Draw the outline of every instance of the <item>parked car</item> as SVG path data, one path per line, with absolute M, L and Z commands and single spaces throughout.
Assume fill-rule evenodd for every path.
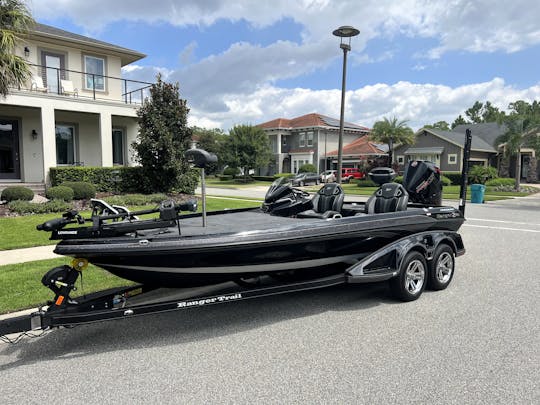
M 295 176 L 292 180 L 292 185 L 295 186 L 303 186 L 309 183 L 312 183 L 318 185 L 320 182 L 320 178 L 318 174 L 316 173 L 307 172 L 305 173 L 300 173 Z
M 322 172 L 320 176 L 320 178 L 321 182 L 326 183 L 330 182 L 334 182 L 336 181 L 336 177 L 337 171 L 335 170 L 327 170 L 323 172 Z
M 357 168 L 342 168 L 342 172 L 341 179 L 342 177 L 342 182 L 349 182 L 354 179 L 360 180 L 365 178 L 365 173 L 361 171 Z

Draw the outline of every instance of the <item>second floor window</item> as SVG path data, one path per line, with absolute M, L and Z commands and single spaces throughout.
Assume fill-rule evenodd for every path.
M 314 134 L 311 130 L 310 132 L 307 132 L 307 146 L 309 147 L 313 146 L 313 138 Z
M 86 55 L 84 57 L 85 83 L 85 88 L 89 90 L 94 90 L 105 91 L 105 59 Z
M 306 143 L 306 134 L 304 133 L 300 133 L 299 136 L 299 145 L 300 147 L 304 147 Z

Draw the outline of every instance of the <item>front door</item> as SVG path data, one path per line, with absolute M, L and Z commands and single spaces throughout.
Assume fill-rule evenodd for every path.
M 19 143 L 18 122 L 13 120 L 6 120 L 0 119 L 0 179 L 20 179 Z

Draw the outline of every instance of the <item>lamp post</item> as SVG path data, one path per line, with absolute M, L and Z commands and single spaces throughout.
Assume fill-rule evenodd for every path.
M 340 124 L 338 143 L 338 163 L 336 181 L 337 183 L 341 183 L 343 144 L 344 116 L 345 95 L 346 83 L 346 70 L 347 52 L 351 50 L 350 41 L 351 43 L 351 37 L 356 36 L 361 32 L 359 30 L 351 26 L 342 26 L 333 31 L 333 35 L 337 36 L 341 38 L 340 48 L 343 49 L 343 63 L 342 88 L 341 101 Z M 344 38 L 349 38 L 348 43 L 344 42 Z

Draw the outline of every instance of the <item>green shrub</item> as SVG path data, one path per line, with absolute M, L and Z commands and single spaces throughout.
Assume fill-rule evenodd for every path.
M 292 177 L 295 175 L 292 173 L 278 173 L 274 175 L 274 179 L 276 179 L 282 177 Z
M 496 168 L 489 166 L 474 165 L 470 171 L 469 169 L 469 174 L 468 178 L 469 180 L 469 184 L 485 184 L 488 180 L 494 179 L 498 177 Z
M 271 182 L 275 180 L 274 176 L 251 176 L 254 180 L 261 181 L 266 181 Z
M 95 185 L 98 192 L 143 192 L 140 171 L 140 167 L 57 167 L 50 169 L 51 186 L 57 186 L 66 182 L 87 182 Z
M 299 167 L 301 168 L 298 169 L 298 173 L 312 173 L 317 172 L 317 168 L 312 164 L 305 164 Z
M 378 185 L 371 180 L 367 179 L 365 180 L 358 180 L 357 183 L 358 187 L 378 187 Z
M 61 184 L 61 186 L 68 187 L 72 189 L 74 194 L 73 198 L 77 200 L 82 200 L 87 199 L 94 198 L 96 194 L 96 189 L 93 184 L 86 182 L 81 181 L 77 182 L 66 182 Z
M 461 172 L 444 172 L 444 176 L 450 180 L 451 181 L 451 185 L 460 185 L 461 183 L 461 176 L 462 176 Z
M 133 194 L 117 195 L 109 197 L 104 198 L 105 201 L 112 205 L 131 206 L 141 206 L 150 204 L 155 203 L 157 204 L 163 201 L 168 199 L 168 195 L 161 193 L 154 194 L 147 195 L 141 194 Z
M 487 181 L 485 185 L 488 186 L 492 187 L 503 186 L 510 186 L 514 187 L 515 185 L 515 179 L 511 178 L 495 178 L 497 179 L 492 179 Z
M 54 186 L 46 189 L 46 198 L 53 200 L 62 200 L 68 202 L 73 200 L 74 196 L 74 192 L 72 188 L 65 186 Z
M 65 202 L 61 200 L 54 200 L 44 203 L 34 203 L 27 201 L 13 201 L 8 204 L 8 207 L 10 210 L 19 214 L 38 214 L 58 212 L 63 212 L 68 210 L 72 208 L 70 204 Z
M 393 182 L 401 184 L 403 183 L 403 176 L 396 176 L 393 181 Z
M 21 200 L 22 201 L 30 201 L 34 198 L 34 193 L 31 189 L 21 186 L 11 186 L 6 188 L 2 191 L 0 199 L 10 202 L 11 201 Z
M 238 168 L 230 167 L 224 168 L 223 175 L 231 176 L 233 177 L 239 174 L 240 172 Z
M 218 175 L 219 180 L 222 181 L 229 181 L 233 179 L 233 176 L 231 175 Z

